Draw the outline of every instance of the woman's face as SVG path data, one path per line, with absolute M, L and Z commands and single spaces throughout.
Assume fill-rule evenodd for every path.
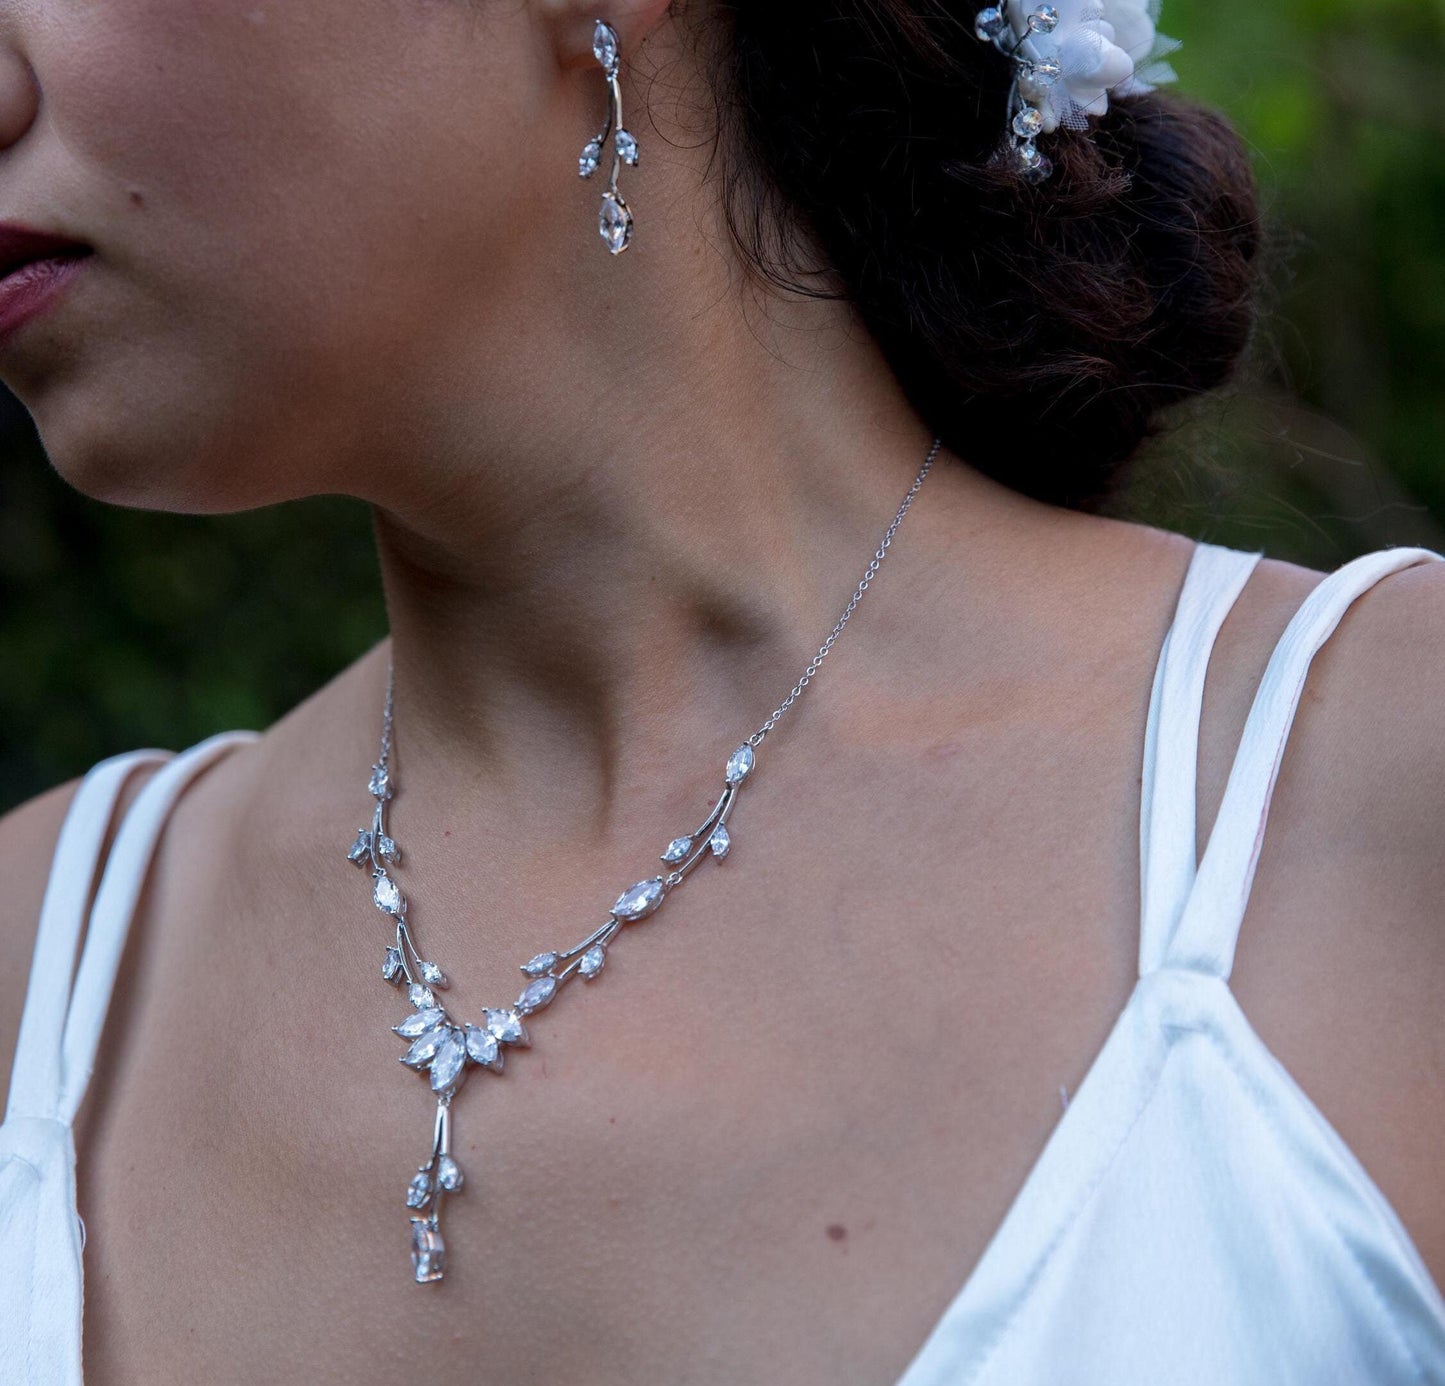
M 32 412 L 54 467 L 81 491 L 109 502 L 215 512 L 324 491 L 356 491 L 357 472 L 408 445 L 428 393 L 479 371 L 507 345 L 502 327 L 551 272 L 605 253 L 587 219 L 596 194 L 576 178 L 576 153 L 604 111 L 601 72 L 560 56 L 541 6 L 480 0 L 0 0 L 0 219 L 70 236 L 95 250 L 63 296 L 0 347 L 0 377 Z

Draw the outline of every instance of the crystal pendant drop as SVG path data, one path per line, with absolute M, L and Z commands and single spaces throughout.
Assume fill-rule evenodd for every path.
M 599 973 L 605 963 L 605 947 L 601 944 L 596 944 L 587 950 L 580 959 L 578 965 L 578 970 L 584 978 L 591 979 Z
M 746 779 L 755 766 L 755 754 L 753 748 L 745 742 L 737 748 L 728 759 L 725 769 L 725 779 L 728 784 L 735 785 Z
M 415 1039 L 444 1022 L 446 1012 L 440 1008 L 427 1008 L 416 1012 L 401 1023 L 392 1027 L 395 1033 L 406 1039 Z
M 502 1071 L 503 1060 L 498 1040 L 489 1030 L 469 1025 L 466 1030 L 465 1046 L 468 1056 L 476 1063 L 496 1071 Z
M 559 960 L 559 955 L 554 951 L 547 951 L 534 956 L 526 963 L 521 965 L 521 969 L 526 975 L 535 977 L 542 975 L 550 971 Z
M 616 149 L 621 160 L 630 166 L 637 166 L 639 159 L 639 149 L 635 137 L 628 131 L 624 129 L 618 129 L 614 137 Z
M 498 1009 L 488 1009 L 484 1011 L 486 1029 L 501 1042 L 524 1046 L 529 1045 L 529 1038 L 524 1025 L 515 1011 Z
M 515 1008 L 520 1014 L 527 1014 L 548 1004 L 556 993 L 557 980 L 551 976 L 541 976 L 529 983 L 519 996 Z
M 430 1176 L 427 1171 L 423 1170 L 417 1173 L 410 1182 L 406 1197 L 406 1204 L 409 1208 L 418 1209 L 425 1207 L 432 1197 L 432 1190 Z
M 449 1192 L 453 1192 L 459 1189 L 463 1182 L 463 1175 L 455 1160 L 448 1154 L 444 1154 L 439 1157 L 437 1169 L 437 1179 L 440 1187 Z
M 400 1062 L 417 1069 L 427 1068 L 450 1032 L 447 1026 L 437 1026 L 422 1033 L 413 1043 L 405 1055 L 401 1056 Z
M 721 859 L 727 856 L 731 845 L 731 839 L 725 824 L 719 823 L 713 832 L 709 840 L 709 846 L 712 853 L 716 858 Z
M 598 167 L 601 153 L 601 147 L 598 141 L 594 138 L 587 143 L 579 157 L 579 177 L 588 178 L 595 172 Z
M 616 66 L 618 59 L 617 35 L 610 25 L 599 19 L 594 26 L 593 52 L 598 62 L 606 69 L 610 70 Z
M 691 850 L 693 845 L 693 839 L 687 835 L 673 839 L 661 855 L 661 860 L 670 864 L 674 864 L 683 860 Z
M 420 970 L 423 981 L 430 985 L 445 986 L 446 978 L 439 966 L 433 962 L 423 961 L 420 965 Z
M 651 913 L 661 902 L 664 892 L 664 883 L 661 877 L 653 877 L 636 883 L 626 889 L 618 898 L 610 912 L 617 918 L 630 921 L 639 919 Z
M 611 254 L 618 254 L 625 250 L 630 242 L 633 226 L 632 214 L 620 195 L 609 191 L 602 195 L 598 221 L 599 233 Z
M 416 1009 L 424 1009 L 435 1006 L 435 996 L 429 988 L 417 983 L 412 983 L 408 989 L 408 996 L 411 1003 Z
M 412 1223 L 412 1249 L 411 1254 L 415 1280 L 418 1284 L 441 1280 L 444 1272 L 445 1243 L 438 1230 L 427 1219 L 413 1218 Z
M 402 913 L 403 905 L 402 895 L 394 880 L 383 873 L 377 876 L 374 888 L 374 902 L 382 911 L 395 915 Z
M 382 968 L 383 980 L 396 981 L 402 973 L 402 958 L 399 950 L 394 947 L 387 947 Z
M 370 849 L 371 837 L 369 830 L 363 829 L 358 831 L 358 835 L 348 852 L 348 860 L 360 865 Z
M 462 1075 L 466 1058 L 465 1042 L 460 1032 L 448 1026 L 442 1033 L 443 1037 L 431 1062 L 431 1076 L 430 1083 L 433 1091 L 440 1093 L 450 1090 Z

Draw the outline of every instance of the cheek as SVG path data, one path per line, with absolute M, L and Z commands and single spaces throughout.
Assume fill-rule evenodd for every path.
M 67 224 L 98 247 L 94 271 L 67 318 L 57 314 L 55 356 L 47 359 L 44 340 L 18 369 L 16 389 L 34 410 L 57 468 L 68 474 L 62 439 L 78 456 L 107 457 L 106 484 L 134 465 L 151 467 L 153 485 L 206 486 L 201 457 L 217 466 L 244 439 L 246 456 L 257 457 L 258 428 L 305 436 L 321 453 L 327 408 L 352 425 L 368 379 L 395 368 L 394 354 L 437 339 L 461 289 L 456 272 L 511 214 L 497 190 L 517 184 L 506 172 L 507 132 L 489 115 L 525 108 L 526 64 L 500 62 L 512 17 L 485 28 L 461 0 L 355 1 L 67 0 L 50 8 L 33 47 L 47 125 L 30 133 L 47 160 L 64 151 L 55 180 Z M 244 484 L 235 466 L 261 466 L 233 455 L 229 487 Z M 175 438 L 170 468 L 151 450 Z

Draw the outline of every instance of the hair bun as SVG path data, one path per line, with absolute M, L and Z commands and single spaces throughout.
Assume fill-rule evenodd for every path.
M 1255 182 L 1241 138 L 1218 112 L 1157 90 L 1117 98 L 1087 132 L 1060 128 L 1048 137 L 1054 175 L 1035 187 L 996 160 L 1010 72 L 991 47 L 977 42 L 968 5 L 955 14 L 908 0 L 789 0 L 733 0 L 725 49 L 731 91 L 720 94 L 721 133 L 736 160 L 726 184 L 728 221 L 748 261 L 768 279 L 802 293 L 851 299 L 915 405 L 950 447 L 973 465 L 1023 493 L 1087 509 L 1106 499 L 1167 406 L 1227 381 L 1247 345 L 1253 324 L 1260 228 Z M 804 242 L 816 242 L 841 287 L 820 288 Z

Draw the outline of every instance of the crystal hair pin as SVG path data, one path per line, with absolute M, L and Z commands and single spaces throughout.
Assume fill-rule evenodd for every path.
M 1037 137 L 1063 127 L 1087 130 L 1088 118 L 1105 114 L 1110 95 L 1128 96 L 1177 79 L 1165 56 L 1180 46 L 1179 42 L 1155 31 L 1161 0 L 1058 0 L 1054 3 L 1034 3 L 1030 0 L 1006 0 L 978 11 L 975 22 L 976 37 L 995 46 L 1012 63 L 1013 75 L 1007 101 L 1005 142 L 1001 152 L 1028 183 L 1039 183 L 1050 177 L 1053 162 L 1036 147 Z

